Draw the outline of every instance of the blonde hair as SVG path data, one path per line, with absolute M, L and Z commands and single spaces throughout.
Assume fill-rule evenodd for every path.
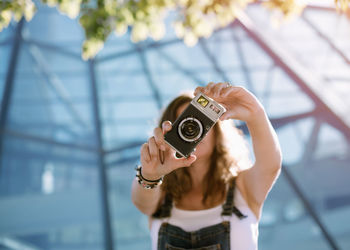
M 242 170 L 250 167 L 249 152 L 247 145 L 242 132 L 234 126 L 232 121 L 218 121 L 213 127 L 215 135 L 215 145 L 211 160 L 210 167 L 203 182 L 203 194 L 204 194 L 202 202 L 205 205 L 210 205 L 214 202 L 213 198 L 217 195 L 221 195 L 220 199 L 222 199 L 225 193 L 226 188 L 226 184 L 232 180 Z M 192 182 L 188 168 L 180 168 L 165 176 L 161 187 L 164 192 L 172 196 L 175 202 L 181 200 L 182 196 L 191 190 L 192 186 Z M 191 102 L 193 96 L 188 93 L 184 93 L 175 98 L 165 109 L 159 121 L 158 127 L 161 127 L 163 122 L 167 120 L 171 121 L 173 124 L 176 119 L 177 109 L 182 105 Z

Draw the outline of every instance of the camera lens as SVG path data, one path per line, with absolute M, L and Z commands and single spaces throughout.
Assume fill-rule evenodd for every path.
M 199 133 L 200 132 L 199 127 L 197 123 L 191 120 L 187 120 L 189 121 L 184 122 L 181 128 L 182 134 L 188 138 L 191 139 L 195 138 Z
M 186 141 L 191 142 L 195 141 L 201 137 L 203 130 L 203 128 L 201 122 L 197 119 L 193 117 L 188 117 L 180 122 L 178 129 L 179 134 L 182 139 Z

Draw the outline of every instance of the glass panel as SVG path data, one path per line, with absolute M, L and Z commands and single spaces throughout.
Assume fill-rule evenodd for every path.
M 9 39 L 14 36 L 15 29 L 17 22 L 13 22 L 15 23 L 10 23 L 8 27 L 4 29 L 0 32 L 0 44 L 4 43 L 8 43 L 10 42 Z
M 8 45 L 2 45 L 4 46 L 0 46 L 0 57 L 2 62 L 0 65 L 0 73 L 1 79 L 3 79 L 5 80 L 1 82 L 3 82 L 5 81 L 6 75 L 7 72 L 10 59 L 11 50 L 12 46 Z M 3 85 L 5 84 L 0 84 Z
M 167 46 L 166 45 L 166 49 L 167 55 L 168 55 L 173 58 L 184 68 L 185 68 L 190 71 L 197 68 L 212 68 L 212 64 L 208 58 L 203 52 L 203 50 L 200 45 L 199 43 L 193 47 L 188 47 L 181 41 L 183 40 L 179 40 L 177 43 L 171 44 Z M 194 62 L 195 59 L 195 64 Z
M 326 158 L 332 158 L 345 159 L 348 153 L 350 141 L 347 141 L 345 136 L 338 130 L 325 123 L 323 123 L 318 136 L 318 144 L 314 154 L 314 160 L 320 160 Z M 333 147 L 329 147 L 330 144 Z
M 24 133 L 52 139 L 61 142 L 94 145 L 91 99 L 90 96 L 90 87 L 89 74 L 87 70 L 87 64 L 49 51 L 42 50 L 35 46 L 23 44 L 19 58 L 13 90 L 7 126 L 8 129 Z
M 349 31 L 350 22 L 346 15 L 339 15 L 333 10 L 326 9 L 322 10 L 319 9 L 307 8 L 304 14 L 308 21 L 310 21 L 312 25 L 316 26 L 317 29 L 330 40 L 349 58 L 350 56 L 350 29 Z
M 284 127 L 278 130 L 278 136 L 282 150 L 283 154 L 283 160 L 285 164 L 295 164 L 301 160 L 303 153 L 305 149 L 307 138 L 311 133 L 312 127 L 314 124 L 314 118 L 308 118 L 310 119 L 300 121 L 300 127 L 293 124 Z M 299 133 L 300 129 L 304 131 L 304 133 Z M 307 135 L 302 135 L 305 133 Z
M 238 69 L 242 66 L 242 62 L 240 60 L 240 56 L 239 45 L 236 43 L 234 38 L 238 36 L 237 32 L 240 32 L 240 28 L 236 26 L 234 27 L 217 31 L 216 33 L 207 40 L 204 41 L 208 48 L 210 50 L 219 66 L 222 70 L 229 71 L 229 69 Z
M 342 221 L 345 216 L 349 216 L 350 212 L 350 193 L 349 195 L 350 186 L 348 179 L 350 172 L 349 166 L 350 158 L 348 154 L 349 150 L 350 141 L 347 141 L 343 134 L 334 128 L 323 122 L 316 135 L 317 141 L 317 145 L 313 148 L 312 143 L 304 150 L 309 153 L 308 157 L 303 157 L 304 160 L 291 168 L 293 175 L 298 177 L 298 183 L 320 216 L 322 221 L 329 232 L 339 245 L 340 249 L 345 249 L 350 245 L 350 240 L 343 235 L 349 235 L 350 231 L 350 226 Z
M 147 135 L 148 125 L 153 122 L 153 118 L 158 112 L 158 103 L 155 98 L 153 91 L 145 76 L 142 71 L 137 55 L 131 55 L 119 60 L 113 60 L 97 64 L 98 73 L 97 76 L 100 111 L 102 126 L 102 135 L 105 148 L 109 150 L 123 145 L 128 142 L 137 141 L 141 138 L 146 139 L 145 135 Z M 128 66 L 125 67 L 121 66 L 124 64 Z M 111 67 L 111 64 L 116 67 Z
M 58 247 L 62 249 L 103 249 L 103 231 L 101 216 L 100 186 L 98 173 L 96 152 L 83 151 L 75 148 L 68 148 L 50 144 L 31 141 L 17 137 L 5 136 L 3 143 L 3 150 L 1 160 L 0 191 L 0 235 L 4 235 L 2 243 L 10 241 L 18 242 L 27 246 L 43 249 L 53 249 Z
M 37 2 L 38 11 L 31 21 L 25 26 L 25 34 L 26 39 L 31 39 L 42 42 L 48 44 L 58 46 L 80 54 L 81 51 L 81 47 L 84 36 L 83 30 L 80 25 L 77 19 L 71 19 L 67 16 L 59 13 L 56 7 L 54 8 L 46 7 L 48 6 Z
M 349 113 L 350 101 L 350 92 L 349 83 L 350 76 L 349 63 L 350 39 L 349 33 L 350 23 L 345 15 L 339 15 L 335 10 L 312 7 L 307 7 L 302 16 L 280 24 L 278 28 L 274 28 L 270 25 L 273 18 L 273 14 L 260 6 L 250 6 L 247 12 L 253 21 L 255 28 L 264 30 L 264 34 L 269 42 L 276 42 L 277 51 L 287 63 L 297 70 L 296 71 L 311 89 L 315 91 L 326 104 L 337 114 L 345 117 Z M 349 125 L 350 121 L 345 121 Z
M 302 201 L 291 188 L 282 170 L 282 174 L 271 191 L 264 205 L 263 213 L 260 224 L 259 243 L 259 249 L 266 250 L 279 250 L 283 244 L 283 249 L 319 249 L 326 250 L 331 249 L 325 240 L 318 226 L 305 208 Z
M 193 93 L 194 89 L 198 86 L 208 83 L 204 80 L 209 79 L 204 74 L 217 75 L 212 69 L 207 70 L 201 69 L 197 69 L 187 73 L 185 67 L 183 70 L 179 69 L 167 70 L 156 70 L 152 71 L 152 75 L 158 90 L 164 98 L 162 98 L 163 104 L 167 105 L 173 97 L 181 92 L 187 92 Z M 156 68 L 156 63 L 153 63 L 152 67 Z M 197 79 L 201 82 L 196 81 Z M 177 60 L 176 58 L 173 60 Z
M 140 249 L 151 250 L 151 244 L 149 234 L 148 221 L 147 217 L 140 213 L 140 212 L 130 200 L 131 194 L 131 184 L 135 174 L 136 161 L 129 161 L 123 164 L 112 165 L 108 171 L 109 183 L 113 183 L 112 188 L 110 191 L 111 203 L 110 201 L 112 214 L 114 223 L 113 225 L 116 232 L 114 238 L 116 245 L 116 249 L 125 249 L 136 250 Z M 138 155 L 139 150 L 133 149 L 135 150 L 130 150 L 129 154 Z

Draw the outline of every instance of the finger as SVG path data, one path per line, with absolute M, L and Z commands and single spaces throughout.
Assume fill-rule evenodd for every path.
M 236 93 L 249 92 L 245 87 L 241 86 L 230 86 L 230 89 L 232 89 L 232 92 Z
M 225 112 L 223 115 L 220 116 L 222 117 L 218 118 L 222 121 L 226 120 L 228 116 Z
M 156 143 L 160 149 L 160 150 L 164 151 L 166 150 L 164 138 L 163 132 L 161 128 L 157 127 L 153 130 L 154 136 Z
M 172 123 L 169 121 L 164 121 L 162 124 L 162 130 L 163 134 L 164 134 L 172 129 Z
M 212 92 L 214 97 L 218 97 L 220 95 L 220 91 L 223 89 L 228 87 L 228 83 L 226 82 L 221 82 L 212 87 Z
M 147 162 L 149 162 L 151 159 L 148 147 L 148 145 L 149 144 L 145 143 L 141 146 L 140 154 L 141 152 L 140 156 L 141 154 L 141 160 L 142 158 Z
M 225 97 L 232 91 L 233 86 L 227 86 L 229 87 L 225 87 L 220 90 L 220 96 Z
M 200 92 L 204 93 L 202 92 L 204 92 L 204 87 L 198 87 L 194 90 L 194 94 L 195 96 Z
M 228 90 L 223 90 L 221 95 L 222 97 L 226 97 L 231 94 L 234 93 L 239 93 L 237 92 L 241 91 L 242 88 L 241 87 L 231 86 L 226 89 Z
M 235 113 L 232 111 L 229 112 L 231 113 L 225 112 L 219 119 L 222 121 L 233 118 L 234 120 Z
M 183 167 L 186 166 L 186 167 L 191 165 L 196 159 L 196 156 L 192 154 L 189 157 L 185 158 L 186 157 L 178 159 L 178 161 L 179 165 Z
M 203 92 L 206 93 L 210 93 L 212 87 L 215 83 L 214 82 L 210 82 L 204 87 Z
M 156 144 L 155 140 L 156 139 L 152 136 L 149 140 L 148 142 L 150 155 L 151 157 L 151 161 L 158 158 L 158 152 L 159 150 Z

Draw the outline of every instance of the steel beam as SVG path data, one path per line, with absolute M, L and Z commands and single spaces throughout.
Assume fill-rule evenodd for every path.
M 15 80 L 15 75 L 18 61 L 19 53 L 21 48 L 22 40 L 22 32 L 24 25 L 24 19 L 22 18 L 17 25 L 15 32 L 13 45 L 9 61 L 9 64 L 5 82 L 5 86 L 4 90 L 0 110 L 1 108 L 0 115 L 0 131 L 5 130 L 6 126 L 11 100 L 13 88 Z M 2 133 L 0 133 L 0 158 L 3 159 L 3 149 L 4 137 Z M 0 160 L 0 175 L 1 175 L 2 161 Z
M 100 185 L 100 192 L 102 211 L 102 217 L 104 242 L 106 250 L 114 250 L 113 231 L 111 220 L 108 195 L 109 190 L 108 187 L 107 171 L 102 151 L 103 147 L 102 134 L 102 129 L 100 119 L 101 119 L 99 107 L 98 91 L 96 75 L 95 70 L 95 63 L 93 59 L 90 59 L 88 62 L 90 76 L 91 92 L 94 122 L 96 136 L 96 140 L 97 148 L 99 148 L 100 153 L 98 153 L 98 169 Z

